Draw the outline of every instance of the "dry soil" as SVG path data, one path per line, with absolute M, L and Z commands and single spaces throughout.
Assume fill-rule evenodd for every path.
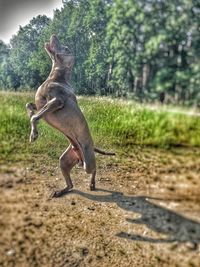
M 30 267 L 34 266 L 51 267 L 99 267 L 125 266 L 150 267 L 200 267 L 200 261 L 200 165 L 200 149 L 179 148 L 168 150 L 136 147 L 138 148 L 127 148 L 128 152 L 120 153 L 114 157 L 98 156 L 97 191 L 89 192 L 89 177 L 80 169 L 76 168 L 73 172 L 74 190 L 61 198 L 52 199 L 51 195 L 53 191 L 64 186 L 64 180 L 56 162 L 50 162 L 42 157 L 36 158 L 30 163 L 8 163 L 1 166 L 0 183 L 0 267 Z

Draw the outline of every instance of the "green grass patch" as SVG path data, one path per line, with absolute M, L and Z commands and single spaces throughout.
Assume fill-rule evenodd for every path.
M 94 139 L 95 143 L 99 146 L 106 148 L 112 147 L 122 149 L 126 146 L 135 145 L 149 145 L 165 147 L 181 145 L 192 146 L 200 146 L 200 118 L 193 116 L 189 116 L 179 113 L 173 113 L 168 110 L 157 109 L 156 111 L 151 110 L 147 107 L 132 102 L 128 102 L 104 98 L 84 97 L 80 97 L 78 100 L 81 108 L 86 117 Z M 0 93 L 0 153 L 1 161 L 11 161 L 32 160 L 34 154 L 42 156 L 45 159 L 57 159 L 67 146 L 68 142 L 64 136 L 56 130 L 52 128 L 42 121 L 38 126 L 40 136 L 35 143 L 29 145 L 30 124 L 26 113 L 25 104 L 34 100 L 34 95 L 27 93 L 3 93 Z
M 190 116 L 177 112 L 175 113 L 165 109 L 165 110 L 160 109 L 154 110 L 136 103 L 102 98 L 80 98 L 79 102 L 89 122 L 93 134 L 98 142 L 114 144 L 123 146 L 136 144 L 143 145 L 149 145 L 165 147 L 172 146 L 200 146 L 200 138 L 199 134 L 200 128 L 200 117 Z

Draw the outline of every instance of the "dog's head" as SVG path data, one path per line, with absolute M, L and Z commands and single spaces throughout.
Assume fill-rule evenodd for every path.
M 72 67 L 74 63 L 74 58 L 70 50 L 67 46 L 63 46 L 55 35 L 52 35 L 50 39 L 49 43 L 45 43 L 45 48 L 47 52 L 52 60 L 57 65 L 61 67 L 72 68 Z

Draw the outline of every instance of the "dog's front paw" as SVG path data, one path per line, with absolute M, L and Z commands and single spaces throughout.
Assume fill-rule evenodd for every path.
M 34 142 L 38 137 L 38 132 L 36 131 L 32 131 L 30 135 L 30 140 L 29 138 L 30 143 Z
M 38 117 L 36 115 L 32 115 L 30 120 L 31 124 L 36 123 L 38 121 Z

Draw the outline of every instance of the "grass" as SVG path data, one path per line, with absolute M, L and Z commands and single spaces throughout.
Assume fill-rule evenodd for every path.
M 148 145 L 164 147 L 177 146 L 200 146 L 200 118 L 193 116 L 188 116 L 182 113 L 174 113 L 169 110 L 152 110 L 147 107 L 132 102 L 128 102 L 104 98 L 84 97 L 79 97 L 79 103 L 81 108 L 87 119 L 95 142 L 98 146 L 105 147 L 113 147 L 121 149 L 125 146 L 138 145 Z M 67 141 L 64 136 L 54 129 L 48 126 L 45 122 L 41 121 L 38 127 L 40 136 L 36 142 L 30 145 L 29 141 L 30 126 L 28 118 L 26 114 L 25 105 L 28 102 L 33 101 L 34 97 L 31 93 L 10 93 L 0 92 L 0 150 L 1 162 L 10 161 L 33 160 L 33 154 L 42 156 L 47 159 L 57 159 L 61 153 L 67 146 Z
M 133 102 L 127 103 L 124 101 L 112 100 L 104 98 L 81 98 L 80 103 L 85 114 L 90 124 L 91 130 L 98 141 L 102 140 L 102 137 L 107 143 L 107 141 L 113 145 L 119 145 L 124 146 L 137 144 L 142 145 L 149 145 L 166 147 L 167 146 L 177 146 L 181 145 L 188 146 L 200 146 L 200 138 L 199 134 L 200 128 L 200 118 L 193 116 L 189 116 L 180 112 L 170 112 L 170 110 L 163 110 L 159 109 L 155 110 L 150 109 L 142 105 L 137 104 Z

